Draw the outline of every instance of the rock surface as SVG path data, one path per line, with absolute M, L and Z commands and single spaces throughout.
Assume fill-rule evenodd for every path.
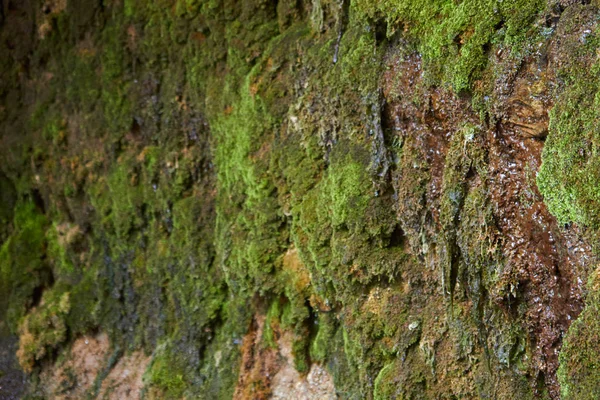
M 556 0 L 277 0 L 2 0 L 0 12 L 0 398 L 296 399 L 597 399 L 600 395 L 598 241 L 600 225 L 600 10 L 596 1 Z

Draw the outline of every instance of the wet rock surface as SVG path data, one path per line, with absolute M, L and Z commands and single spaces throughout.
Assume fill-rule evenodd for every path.
M 449 153 L 449 143 L 465 126 L 472 125 L 475 130 L 464 139 L 464 156 L 469 141 L 476 141 L 482 156 L 482 164 L 476 165 L 469 160 L 469 169 L 462 182 L 466 195 L 482 189 L 491 205 L 490 216 L 491 226 L 485 228 L 492 250 L 489 254 L 497 275 L 485 296 L 508 315 L 523 318 L 523 328 L 531 341 L 530 354 L 537 374 L 541 376 L 553 396 L 558 396 L 559 384 L 555 377 L 558 366 L 558 356 L 563 338 L 572 322 L 583 309 L 585 293 L 584 282 L 579 276 L 587 276 L 589 267 L 597 258 L 592 251 L 592 247 L 579 228 L 561 226 L 549 212 L 536 186 L 536 177 L 542 161 L 541 154 L 548 131 L 548 110 L 552 108 L 556 64 L 561 60 L 559 39 L 526 61 L 512 77 L 506 78 L 495 87 L 495 104 L 489 120 L 480 121 L 469 104 L 440 89 L 422 92 L 422 65 L 418 56 L 399 57 L 393 51 L 388 59 L 389 65 L 383 79 L 383 87 L 386 98 L 385 119 L 390 141 L 411 146 L 409 151 L 419 154 L 416 159 L 425 161 L 426 165 L 412 165 L 427 170 L 425 195 L 420 214 L 411 221 L 400 203 L 399 210 L 406 230 L 414 229 L 413 237 L 427 229 L 434 232 L 444 229 L 440 216 L 444 188 L 443 175 Z M 466 243 L 455 235 L 461 235 L 460 231 L 450 235 L 461 253 L 459 263 L 472 263 L 469 257 L 471 243 Z M 407 177 L 396 171 L 398 192 L 402 194 Z M 413 250 L 425 257 L 428 250 L 416 243 Z M 469 286 L 463 269 L 457 283 Z M 457 219 L 473 217 L 464 209 L 459 212 Z M 497 249 L 499 257 L 492 257 Z M 421 100 L 415 104 L 415 97 Z
M 597 282 L 600 160 L 598 114 L 600 36 L 597 5 L 576 1 L 532 0 L 439 2 L 405 1 L 160 1 L 0 1 L 0 317 L 20 338 L 0 340 L 0 395 L 63 398 L 391 399 L 396 398 L 590 399 L 597 397 Z M 13 367 L 16 358 L 27 375 Z

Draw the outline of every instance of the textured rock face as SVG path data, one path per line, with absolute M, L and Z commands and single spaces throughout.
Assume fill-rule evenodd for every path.
M 207 0 L 4 0 L 0 2 L 0 339 L 0 398 L 39 398 L 260 399 L 264 398 L 433 399 L 481 398 L 500 399 L 595 399 L 600 396 L 598 238 L 600 215 L 599 91 L 600 11 L 594 2 L 539 0 L 375 0 Z

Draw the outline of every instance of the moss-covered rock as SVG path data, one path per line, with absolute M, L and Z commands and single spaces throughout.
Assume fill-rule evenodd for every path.
M 598 48 L 598 38 L 596 34 L 596 21 L 593 15 L 595 8 L 580 8 L 578 12 L 574 9 L 569 10 L 564 17 L 564 32 L 565 38 L 560 50 L 568 52 L 569 56 L 559 66 L 558 75 L 564 80 L 565 86 L 550 114 L 549 132 L 543 154 L 543 162 L 537 178 L 538 186 L 550 210 L 561 223 L 575 222 L 582 225 L 596 227 L 598 223 L 598 164 L 597 149 L 595 144 L 598 136 L 596 124 L 597 117 L 598 87 L 597 71 L 599 66 L 595 55 Z
M 560 342 L 541 343 L 537 294 L 531 287 L 546 284 L 514 256 L 523 249 L 517 229 L 503 220 L 529 215 L 522 204 L 500 205 L 502 165 L 525 164 L 531 173 L 539 159 L 516 153 L 539 149 L 519 139 L 512 116 L 514 81 L 531 69 L 545 75 L 556 97 L 537 182 L 548 208 L 559 220 L 597 228 L 596 137 L 597 80 L 595 7 L 540 0 L 393 1 L 199 0 L 33 1 L 0 7 L 0 109 L 0 315 L 21 338 L 19 358 L 33 378 L 80 335 L 99 330 L 108 333 L 115 354 L 141 349 L 153 358 L 143 380 L 149 398 L 231 398 L 236 393 L 270 393 L 273 376 L 260 378 L 257 390 L 245 387 L 244 371 L 256 369 L 255 354 L 274 354 L 284 336 L 300 380 L 319 362 L 331 375 L 340 398 L 535 398 L 558 395 L 554 363 Z M 548 289 L 542 303 L 557 318 L 544 326 L 558 335 L 566 330 L 560 301 L 577 303 L 580 290 L 566 282 L 577 270 L 565 261 L 573 245 L 550 220 L 548 230 L 532 231 L 530 241 L 546 243 L 553 259 L 537 253 L 546 279 L 555 278 L 564 299 Z M 587 308 L 568 333 L 560 373 L 565 397 L 593 393 L 594 295 L 590 295 Z M 258 339 L 255 319 L 266 316 Z M 267 359 L 272 376 L 280 361 Z
M 598 271 L 596 271 L 591 275 L 587 285 L 589 293 L 586 307 L 578 318 L 572 324 L 565 338 L 560 357 L 560 366 L 558 374 L 561 384 L 561 396 L 565 399 L 590 399 L 597 398 L 600 394 L 597 382 L 600 378 L 598 360 L 599 353 L 597 345 L 600 332 L 600 326 L 598 322 L 598 290 L 600 289 Z

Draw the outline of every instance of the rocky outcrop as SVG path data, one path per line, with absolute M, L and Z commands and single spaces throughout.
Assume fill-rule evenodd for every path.
M 57 398 L 248 398 L 451 399 L 455 398 L 592 399 L 599 397 L 597 240 L 600 214 L 598 176 L 598 56 L 600 49 L 597 5 L 579 1 L 507 0 L 503 1 L 337 0 L 154 0 L 5 0 L 0 3 L 0 341 L 13 350 L 0 354 L 0 397 Z

